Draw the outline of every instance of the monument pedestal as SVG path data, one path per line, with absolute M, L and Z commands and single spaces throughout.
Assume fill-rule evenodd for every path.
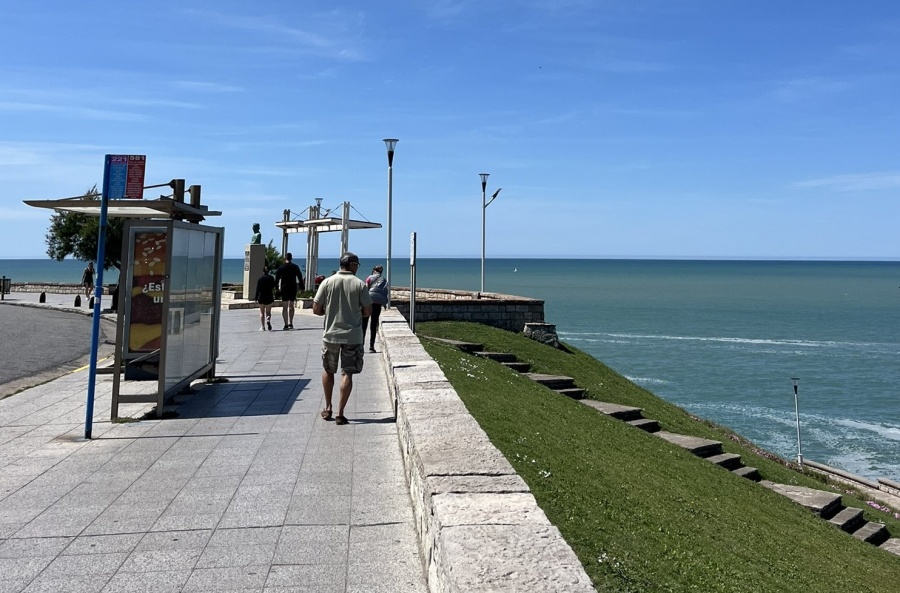
M 245 249 L 245 256 L 243 278 L 243 299 L 248 300 L 253 300 L 256 294 L 256 288 L 257 280 L 262 276 L 265 265 L 265 261 L 266 247 L 261 244 L 248 244 Z

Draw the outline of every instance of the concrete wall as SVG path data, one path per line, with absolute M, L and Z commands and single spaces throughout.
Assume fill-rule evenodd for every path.
M 517 296 L 494 293 L 475 293 L 468 291 L 417 288 L 416 292 L 415 313 L 417 322 L 430 321 L 453 320 L 481 323 L 515 332 L 521 332 L 528 322 L 544 322 L 544 301 Z M 391 304 L 408 320 L 409 318 L 409 288 L 394 288 L 391 292 Z
M 83 285 L 79 284 L 65 283 L 47 283 L 11 282 L 11 292 L 38 293 L 45 292 L 49 294 L 83 294 L 84 290 Z M 110 294 L 112 289 L 109 285 L 104 284 L 103 289 L 103 294 Z
M 380 325 L 386 374 L 396 413 L 398 431 L 430 592 L 435 593 L 470 593 L 508 591 L 584 593 L 596 591 L 575 554 L 539 507 L 529 489 L 470 414 L 434 360 L 427 353 L 396 307 L 382 312 Z

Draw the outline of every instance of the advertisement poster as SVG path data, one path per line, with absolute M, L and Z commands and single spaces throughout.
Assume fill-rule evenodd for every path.
M 131 352 L 151 352 L 159 349 L 161 344 L 163 303 L 166 279 L 167 243 L 167 232 L 149 231 L 138 231 L 134 235 L 132 270 L 132 288 L 130 318 L 129 341 L 128 347 Z

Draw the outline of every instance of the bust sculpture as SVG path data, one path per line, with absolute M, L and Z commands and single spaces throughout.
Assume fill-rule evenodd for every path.
M 251 237 L 250 244 L 261 244 L 261 239 L 260 224 L 255 222 L 252 226 L 253 234 Z

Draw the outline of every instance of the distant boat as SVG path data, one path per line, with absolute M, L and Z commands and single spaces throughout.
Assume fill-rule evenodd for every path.
M 517 268 L 513 268 L 515 269 L 512 271 L 517 272 Z

